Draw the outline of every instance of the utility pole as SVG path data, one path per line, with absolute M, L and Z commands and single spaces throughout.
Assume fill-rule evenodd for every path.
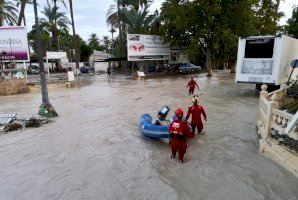
M 38 17 L 37 5 L 36 0 L 33 0 L 34 8 L 35 20 L 38 48 L 38 54 L 40 73 L 41 84 L 42 98 L 42 103 L 40 107 L 39 112 L 38 114 L 45 117 L 57 117 L 58 115 L 57 113 L 49 101 L 47 87 L 45 74 L 43 58 L 42 49 L 41 36 L 39 24 Z

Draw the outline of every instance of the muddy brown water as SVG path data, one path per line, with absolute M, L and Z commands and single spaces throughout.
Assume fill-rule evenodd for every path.
M 91 81 L 92 83 L 79 88 L 58 90 L 50 93 L 50 100 L 61 117 L 38 129 L 32 128 L 0 135 L 0 199 L 38 199 L 184 199 L 226 199 L 231 200 L 248 199 L 278 199 L 293 200 L 298 199 L 298 180 L 282 167 L 258 153 L 257 133 L 255 129 L 258 99 L 252 85 L 235 84 L 233 74 L 220 72 L 211 78 L 201 75 L 195 78 L 201 88 L 199 93 L 209 121 L 205 124 L 206 135 L 198 136 L 188 142 L 188 152 L 185 158 L 186 162 L 182 164 L 170 159 L 169 146 L 162 142 L 141 137 L 138 128 L 140 114 L 148 113 L 156 117 L 157 111 L 166 104 L 172 109 L 170 117 L 176 108 L 182 107 L 185 111 L 192 101 L 186 90 L 188 76 L 132 81 L 122 76 L 109 80 L 106 75 L 95 76 Z M 17 113 L 21 117 L 36 115 L 41 98 L 39 93 L 0 97 L 0 113 Z

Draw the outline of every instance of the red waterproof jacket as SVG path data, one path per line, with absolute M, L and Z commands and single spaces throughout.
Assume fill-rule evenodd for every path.
M 187 121 L 190 116 L 191 113 L 192 116 L 191 125 L 198 125 L 202 124 L 201 115 L 203 114 L 205 121 L 206 119 L 206 114 L 203 107 L 198 105 L 194 105 L 190 107 L 189 106 L 188 112 L 186 118 Z
M 180 119 L 178 118 L 171 123 L 169 127 L 169 133 L 170 133 L 172 138 L 174 139 L 185 140 L 187 138 L 191 138 L 193 135 L 189 128 L 188 124 Z
M 188 86 L 193 89 L 194 89 L 197 84 L 196 81 L 192 80 L 190 80 L 187 85 Z

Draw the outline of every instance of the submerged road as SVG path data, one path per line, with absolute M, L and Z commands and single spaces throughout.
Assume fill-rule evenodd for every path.
M 187 95 L 186 85 L 189 77 L 185 76 L 143 80 L 130 80 L 120 76 L 109 80 L 105 75 L 95 76 L 87 86 L 73 89 L 62 89 L 50 93 L 50 100 L 61 117 L 39 128 L 28 129 L 0 135 L 0 199 L 4 200 L 79 199 L 159 199 L 198 199 L 257 200 L 261 199 L 294 200 L 298 199 L 298 180 L 282 167 L 259 154 L 257 135 L 255 129 L 258 101 L 253 85 L 235 84 L 233 74 L 220 72 L 211 78 L 201 75 L 195 78 L 200 86 L 201 102 L 207 113 L 208 121 L 205 127 L 207 134 L 203 136 L 197 136 L 188 142 L 188 152 L 182 165 L 170 158 L 170 150 L 168 145 L 162 142 L 141 137 L 138 128 L 139 117 L 146 112 L 154 116 L 162 106 L 167 105 L 172 109 L 171 116 L 176 108 L 181 107 L 186 111 L 191 104 L 191 97 Z M 19 95 L 0 97 L 0 113 L 18 113 L 18 117 L 27 117 L 37 113 L 41 98 L 39 92 Z

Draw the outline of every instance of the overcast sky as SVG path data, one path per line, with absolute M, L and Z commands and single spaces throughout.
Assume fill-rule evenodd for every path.
M 106 14 L 111 4 L 115 4 L 115 0 L 73 0 L 74 14 L 76 28 L 76 32 L 83 37 L 84 41 L 88 39 L 91 33 L 95 33 L 101 37 L 104 35 L 111 37 L 111 35 L 108 30 L 109 30 L 106 24 Z M 292 14 L 292 8 L 295 4 L 298 5 L 298 0 L 283 0 L 279 9 L 287 15 L 281 19 L 280 24 L 285 24 L 288 18 L 290 18 Z M 34 16 L 33 7 L 34 6 L 30 5 L 26 7 L 26 15 L 28 31 L 30 30 L 34 21 Z M 150 8 L 152 12 L 155 10 L 160 8 L 162 3 L 165 0 L 154 0 L 154 2 Z M 42 17 L 41 11 L 43 10 L 45 3 L 46 5 L 46 0 L 36 0 L 39 4 L 39 17 Z M 61 9 L 68 13 L 68 12 L 62 5 L 58 5 Z M 68 2 L 67 0 L 64 2 Z

